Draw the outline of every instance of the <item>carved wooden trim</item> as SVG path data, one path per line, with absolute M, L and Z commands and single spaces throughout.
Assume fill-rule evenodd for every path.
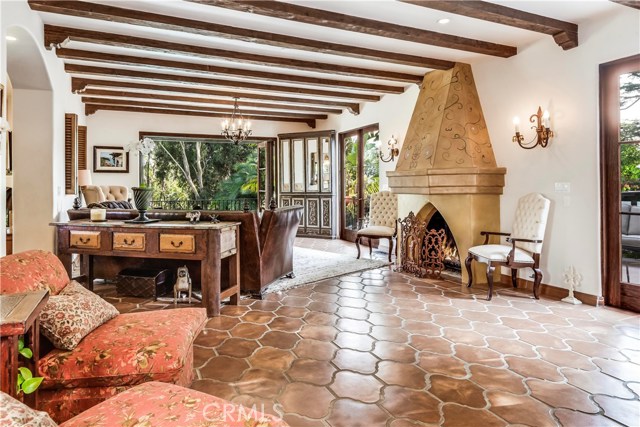
M 233 112 L 233 108 L 227 108 L 215 106 L 198 106 L 179 104 L 170 104 L 154 102 L 149 102 L 121 99 L 104 98 L 82 97 L 82 102 L 86 104 L 103 105 L 116 105 L 142 107 L 163 108 L 171 108 L 179 110 L 204 111 L 229 115 Z M 329 117 L 325 114 L 320 114 L 300 113 L 284 111 L 252 110 L 246 109 L 241 109 L 243 116 L 248 117 L 261 117 L 266 120 L 271 117 L 311 119 L 320 120 L 324 120 Z
M 485 54 L 500 57 L 509 57 L 518 53 L 515 47 L 431 31 L 349 15 L 312 8 L 289 3 L 263 0 L 251 1 L 223 0 L 191 0 L 189 1 L 235 10 L 244 11 L 287 20 L 332 28 L 396 39 L 435 46 Z
M 49 49 L 53 46 L 59 46 L 68 40 L 89 43 L 119 47 L 140 49 L 146 51 L 169 53 L 187 54 L 198 57 L 218 59 L 223 58 L 235 62 L 277 66 L 308 71 L 387 80 L 413 81 L 416 75 L 373 69 L 340 65 L 336 64 L 302 60 L 220 49 L 216 48 L 150 39 L 128 35 L 93 31 L 45 24 L 44 29 L 45 48 Z
M 112 64 L 149 66 L 157 69 L 151 71 L 165 71 L 163 69 L 192 71 L 223 76 L 243 77 L 278 82 L 293 82 L 319 86 L 334 87 L 342 87 L 355 90 L 362 90 L 385 93 L 393 93 L 397 94 L 403 93 L 405 87 L 366 83 L 354 81 L 330 79 L 243 69 L 217 66 L 206 64 L 133 56 L 62 48 L 56 50 L 56 54 L 59 58 L 100 62 Z M 422 76 L 416 74 L 410 79 L 396 80 L 405 83 L 418 83 L 422 81 Z
M 202 88 L 186 85 L 172 86 L 160 83 L 154 84 L 143 82 L 128 82 L 116 80 L 90 79 L 82 77 L 72 77 L 72 91 L 75 93 L 83 93 L 89 90 L 87 87 L 99 87 L 140 89 L 202 95 L 229 97 L 229 92 Z M 345 107 L 359 111 L 359 103 L 350 103 L 344 100 L 331 100 L 307 98 L 299 98 L 257 93 L 258 92 L 245 92 L 242 100 L 239 100 L 239 105 L 243 105 L 243 99 L 247 99 L 266 100 L 273 102 L 280 102 L 284 104 L 303 104 L 320 105 L 340 107 Z M 233 101 L 228 101 L 232 105 Z M 304 108 L 302 105 L 298 108 Z M 156 94 L 149 94 L 152 96 Z
M 170 95 L 159 93 L 150 93 L 94 89 L 87 89 L 82 92 L 83 95 L 134 98 L 161 100 L 209 104 L 234 105 L 234 100 L 230 99 L 194 97 L 190 96 Z M 305 106 L 296 106 L 271 103 L 249 102 L 238 100 L 239 107 L 258 107 L 282 110 L 292 109 L 299 113 L 307 111 L 312 112 L 322 113 L 341 114 L 343 110 L 339 109 Z
M 300 87 L 285 86 L 218 79 L 206 77 L 188 76 L 169 74 L 100 67 L 86 66 L 74 64 L 65 64 L 65 71 L 69 73 L 73 73 L 114 77 L 140 78 L 150 80 L 163 81 L 186 82 L 200 84 L 228 87 L 239 89 L 252 89 L 265 91 L 286 92 L 286 93 L 312 95 L 349 99 L 354 99 L 372 101 L 379 101 L 381 96 L 360 93 L 340 91 L 334 91 Z
M 93 104 L 85 104 L 85 114 L 89 115 L 93 114 L 99 110 L 122 111 L 128 112 L 151 113 L 159 114 L 180 115 L 210 117 L 223 118 L 228 117 L 228 114 L 209 112 L 182 110 L 176 109 L 171 106 L 172 109 L 164 108 L 155 108 L 115 105 Z M 316 128 L 316 120 L 314 119 L 279 117 L 245 116 L 245 119 L 254 120 L 293 122 L 305 123 L 312 128 Z
M 170 16 L 79 1 L 40 1 L 30 0 L 29 5 L 32 10 L 129 24 L 225 38 L 286 48 L 325 53 L 362 59 L 366 59 L 406 65 L 436 69 L 446 69 L 452 66 L 451 62 L 443 60 L 406 54 L 399 52 L 391 52 L 348 45 L 327 42 L 230 26 L 181 18 Z
M 558 45 L 567 50 L 578 46 L 578 26 L 572 23 L 551 18 L 515 9 L 486 1 L 476 1 L 472 0 L 458 1 L 446 0 L 442 1 L 432 0 L 427 1 L 421 0 L 400 0 L 404 2 L 423 7 L 447 12 L 478 19 L 550 35 L 552 35 Z

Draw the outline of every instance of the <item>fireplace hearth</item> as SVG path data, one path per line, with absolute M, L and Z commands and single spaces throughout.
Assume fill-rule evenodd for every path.
M 448 230 L 445 237 L 448 268 L 460 270 L 460 258 L 465 257 L 469 248 L 483 242 L 480 231 L 500 229 L 500 198 L 504 185 L 505 168 L 497 166 L 470 64 L 457 63 L 452 69 L 433 71 L 425 75 L 412 117 L 400 152 L 395 170 L 387 172 L 390 189 L 398 195 L 399 217 L 404 218 L 412 211 L 417 212 L 416 217 L 428 223 L 433 219 L 434 223 L 428 227 Z M 467 281 L 466 269 L 462 269 L 461 282 Z M 479 270 L 473 276 L 481 277 L 485 274 Z

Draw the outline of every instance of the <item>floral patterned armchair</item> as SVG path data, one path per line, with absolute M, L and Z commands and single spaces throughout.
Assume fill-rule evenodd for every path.
M 147 381 L 158 381 L 186 386 L 191 384 L 193 377 L 193 341 L 207 320 L 205 310 L 200 308 L 180 308 L 179 316 L 172 310 L 120 314 L 92 331 L 72 350 L 55 349 L 40 357 L 38 364 L 38 375 L 45 378 L 39 390 L 38 409 L 46 411 L 58 422 L 64 421 L 124 390 Z M 7 294 L 43 289 L 48 289 L 52 295 L 58 294 L 70 281 L 63 265 L 54 254 L 45 251 L 33 250 L 0 258 L 0 293 Z

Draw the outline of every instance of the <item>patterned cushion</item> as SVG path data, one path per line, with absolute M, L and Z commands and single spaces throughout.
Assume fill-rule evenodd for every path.
M 154 382 L 149 382 L 130 389 L 92 408 L 59 426 L 62 427 L 113 426 L 144 426 L 163 427 L 167 426 L 194 427 L 287 427 L 285 422 L 272 416 L 259 412 L 254 408 L 247 408 L 204 393 L 169 384 Z
M 0 426 L 5 427 L 56 427 L 57 425 L 46 412 L 36 411 L 30 408 L 23 403 L 15 399 L 4 392 L 0 392 Z
M 97 387 L 133 385 L 152 380 L 174 382 L 188 362 L 184 359 L 191 355 L 192 342 L 203 326 L 206 319 L 206 310 L 199 308 L 180 308 L 167 310 L 121 314 L 97 328 L 84 338 L 75 349 L 68 351 L 55 349 L 39 360 L 38 367 L 39 374 L 45 378 L 41 388 Z
M 57 295 L 69 282 L 69 277 L 62 263 L 53 253 L 40 250 L 31 250 L 24 252 L 18 253 L 0 258 L 0 293 L 4 294 L 8 294 L 38 290 L 48 289 L 51 295 Z
M 76 281 L 72 281 L 59 294 L 51 296 L 39 316 L 42 334 L 50 340 L 57 349 L 73 350 L 83 338 L 96 328 L 111 319 L 119 315 L 118 310 L 113 306 L 94 293 L 86 289 Z

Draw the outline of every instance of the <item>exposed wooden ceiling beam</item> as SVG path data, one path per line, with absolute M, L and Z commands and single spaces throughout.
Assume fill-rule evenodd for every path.
M 169 103 L 171 104 L 142 101 L 138 101 L 122 99 L 85 97 L 82 97 L 82 102 L 86 104 L 122 105 L 142 107 L 165 108 L 173 108 L 182 110 L 197 111 L 204 111 L 223 114 L 229 116 L 233 113 L 234 108 L 224 108 L 213 106 L 198 106 Z M 325 120 L 328 116 L 325 114 L 311 114 L 288 112 L 277 112 L 261 110 L 256 110 L 242 109 L 241 112 L 244 117 L 282 117 L 306 119 Z
M 198 139 L 206 143 L 213 139 L 218 140 L 214 143 L 223 143 L 232 144 L 233 142 L 229 141 L 226 137 L 220 134 L 209 134 L 177 133 L 166 132 L 146 131 L 139 131 L 139 141 L 145 137 L 158 138 L 168 138 L 181 140 Z M 278 139 L 274 137 L 263 137 L 251 135 L 248 139 L 240 142 L 240 144 L 248 144 L 265 141 L 275 141 Z
M 632 8 L 640 10 L 640 1 L 638 0 L 610 0 L 613 2 Z
M 125 35 L 49 25 L 45 23 L 45 46 L 48 50 L 53 46 L 61 45 L 67 40 L 143 50 L 156 52 L 185 54 L 212 59 L 223 59 L 235 62 L 282 67 L 317 72 L 404 82 L 418 82 L 422 80 L 421 76 L 411 74 L 326 63 L 271 56 L 237 51 L 233 51 L 201 46 L 184 44 Z
M 321 86 L 326 86 L 335 88 L 342 87 L 350 89 L 387 93 L 404 93 L 404 87 L 339 80 L 318 78 L 295 75 L 257 71 L 195 63 L 133 56 L 72 49 L 61 48 L 56 50 L 57 56 L 64 59 L 80 60 L 124 65 L 143 66 L 158 68 L 232 76 L 271 81 L 288 82 Z
M 285 48 L 324 53 L 370 60 L 436 69 L 448 69 L 454 66 L 452 62 L 437 59 L 405 54 L 398 52 L 390 52 L 296 37 L 259 31 L 176 17 L 80 1 L 43 1 L 29 0 L 30 9 L 39 11 L 129 24 L 224 38 Z
M 378 101 L 381 97 L 374 95 L 336 91 L 332 91 L 308 88 L 264 84 L 248 82 L 231 81 L 202 77 L 146 72 L 123 69 L 87 66 L 72 64 L 65 64 L 65 70 L 69 73 L 75 73 L 89 75 L 114 76 L 152 80 L 186 82 L 201 84 L 221 86 L 242 89 L 250 89 L 277 92 L 282 92 L 339 98 L 346 99 L 356 99 L 370 101 Z
M 229 115 L 219 113 L 183 110 L 179 109 L 170 109 L 174 106 L 168 106 L 168 108 L 157 108 L 141 107 L 114 105 L 99 104 L 85 104 L 85 114 L 90 115 L 100 110 L 121 111 L 128 112 L 151 113 L 157 114 L 176 115 L 199 116 L 216 118 L 215 117 L 225 118 Z M 245 116 L 245 118 L 254 121 L 259 120 L 306 123 L 310 128 L 316 128 L 316 121 L 313 119 L 306 119 L 282 117 L 261 117 Z
M 486 1 L 478 1 L 472 0 L 458 1 L 446 0 L 442 1 L 434 0 L 400 0 L 402 2 L 433 9 L 519 28 L 546 34 L 552 35 L 558 45 L 567 50 L 578 46 L 578 26 L 575 24 L 515 9 Z
M 81 94 L 89 96 L 101 96 L 121 98 L 152 99 L 161 100 L 208 104 L 234 105 L 234 101 L 229 99 L 196 97 L 188 96 L 171 95 L 156 93 L 111 90 L 91 89 L 87 89 Z M 283 110 L 291 109 L 297 111 L 305 111 L 315 113 L 342 114 L 342 109 L 336 109 L 307 106 L 278 104 L 254 102 L 250 102 L 238 100 L 239 107 L 253 107 Z
M 72 91 L 75 93 L 82 93 L 88 91 L 87 87 L 98 87 L 121 88 L 149 90 L 202 95 L 226 97 L 231 98 L 237 94 L 229 92 L 207 89 L 186 85 L 181 85 L 175 86 L 164 84 L 156 84 L 137 82 L 131 82 L 116 80 L 90 79 L 82 77 L 72 77 Z M 330 100 L 310 98 L 304 98 L 288 97 L 252 92 L 247 93 L 237 93 L 241 98 L 240 102 L 244 99 L 255 99 L 288 104 L 303 104 L 320 105 L 340 107 L 345 107 L 354 114 L 359 114 L 359 103 L 350 103 L 344 100 Z
M 517 53 L 516 47 L 467 38 L 384 22 L 307 7 L 289 3 L 267 0 L 188 0 L 198 3 L 288 20 L 338 29 L 436 46 L 502 57 L 510 57 Z

